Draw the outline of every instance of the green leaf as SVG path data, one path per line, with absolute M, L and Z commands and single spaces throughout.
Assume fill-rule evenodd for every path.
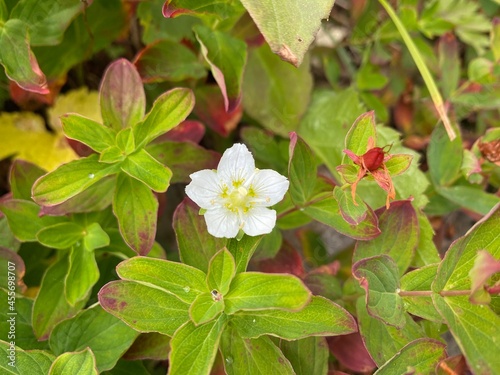
M 2 0 L 0 3 L 0 21 L 3 22 L 7 21 L 7 20 L 9 16 L 9 11 L 6 4 L 4 0 Z
M 395 154 L 390 156 L 392 157 L 384 163 L 391 176 L 395 176 L 400 174 L 406 171 L 410 166 L 413 159 L 413 155 L 403 154 Z
M 361 66 L 356 75 L 356 85 L 359 90 L 378 90 L 384 88 L 387 84 L 389 80 L 386 75 L 381 73 L 378 65 L 373 64 L 367 59 Z
M 351 225 L 357 225 L 361 223 L 366 218 L 367 214 L 368 207 L 361 198 L 357 195 L 353 201 L 352 195 L 350 190 L 345 190 L 337 186 L 334 187 L 333 194 L 338 203 L 339 208 L 343 218 Z
M 416 250 L 415 256 L 412 262 L 412 266 L 416 268 L 431 264 L 438 263 L 441 261 L 437 248 L 433 241 L 434 231 L 428 218 L 421 210 L 416 210 L 417 215 L 418 219 L 419 229 L 419 241 Z
M 140 52 L 134 63 L 144 83 L 151 83 L 165 81 L 176 82 L 191 79 L 200 79 L 206 76 L 205 68 L 193 51 L 186 46 L 178 42 L 164 39 L 148 45 Z M 139 8 L 144 5 L 141 3 Z M 164 21 L 163 19 L 163 23 L 170 24 Z
M 177 208 L 174 214 L 173 221 L 173 225 L 175 232 L 181 260 L 185 264 L 193 266 L 206 273 L 208 270 L 209 263 L 212 256 L 226 245 L 227 239 L 216 238 L 207 233 L 205 219 L 199 213 L 199 209 L 192 201 L 185 199 Z
M 0 369 L 4 374 L 29 375 L 34 375 L 47 374 L 53 361 L 55 356 L 45 351 L 35 350 L 37 351 L 25 351 L 21 348 L 16 346 L 11 347 L 10 342 L 2 341 L 0 339 L 0 351 L 1 355 L 0 360 Z M 13 356 L 9 358 L 13 352 L 15 352 Z
M 120 231 L 124 239 L 131 248 L 140 255 L 146 255 L 150 250 L 153 245 L 156 233 L 157 221 L 158 202 L 156 197 L 146 185 L 124 173 L 119 173 L 113 203 L 113 211 L 118 220 Z
M 83 246 L 85 250 L 90 251 L 110 245 L 110 239 L 108 235 L 102 228 L 99 223 L 96 222 L 89 225 L 85 228 L 86 233 L 83 239 Z
M 138 336 L 124 356 L 127 360 L 140 360 L 145 359 L 166 360 L 170 351 L 170 337 L 157 333 L 153 332 L 151 333 L 143 333 Z M 148 372 L 146 375 L 150 375 Z
M 176 331 L 171 341 L 171 350 L 169 358 L 169 369 L 168 374 L 185 374 L 196 375 L 209 374 L 216 355 L 222 333 L 226 324 L 225 314 L 223 314 L 216 320 L 196 327 L 192 322 L 188 322 Z
M 96 360 L 92 352 L 88 347 L 79 352 L 70 352 L 64 353 L 57 357 L 53 363 L 48 374 L 51 375 L 61 375 L 70 373 L 77 375 L 99 375 L 96 366 Z
M 435 185 L 442 186 L 447 186 L 451 184 L 459 177 L 462 164 L 463 153 L 462 146 L 462 142 L 460 134 L 452 142 L 448 137 L 444 128 L 442 125 L 438 125 L 433 131 L 427 151 L 427 159 L 429 167 L 429 172 L 431 179 Z M 443 155 L 453 155 L 453 157 L 443 157 Z
M 278 375 L 290 375 L 295 374 L 290 363 L 280 350 L 269 337 L 262 337 L 254 339 L 246 339 L 240 336 L 237 328 L 228 327 L 222 335 L 220 346 L 220 350 L 223 358 L 225 373 L 229 375 L 237 375 L 245 373 L 255 375 L 265 375 L 269 374 Z
M 146 257 L 134 257 L 120 263 L 116 269 L 117 274 L 123 279 L 137 282 L 145 285 L 152 286 L 174 295 L 185 303 L 192 303 L 199 294 L 209 291 L 205 283 L 206 275 L 200 270 L 184 264 L 165 260 Z
M 474 373 L 482 374 L 495 373 L 500 367 L 500 359 L 498 355 L 500 348 L 498 329 L 500 325 L 500 317 L 491 310 L 488 306 L 471 304 L 467 296 L 443 297 L 438 294 L 433 294 L 433 300 L 436 307 L 445 320 L 447 325 L 460 349 L 465 356 L 470 367 Z
M 152 108 L 143 121 L 137 124 L 134 128 L 134 132 L 136 148 L 143 147 L 161 134 L 165 133 L 176 126 L 188 117 L 194 106 L 194 96 L 191 90 L 184 88 L 177 88 L 169 91 L 160 96 L 154 103 Z
M 81 226 L 73 222 L 64 222 L 45 227 L 38 231 L 36 237 L 38 241 L 44 246 L 59 249 L 65 249 L 69 248 L 78 241 L 84 237 L 84 228 Z
M 100 94 L 101 113 L 105 125 L 117 131 L 132 126 L 141 121 L 144 116 L 146 104 L 145 94 L 141 79 L 134 65 L 124 59 L 119 59 L 110 65 L 107 69 L 101 83 Z
M 241 15 L 240 8 L 242 8 L 239 2 L 230 1 L 228 2 L 222 2 L 215 0 L 209 0 L 202 3 L 196 0 L 168 0 L 164 2 L 163 11 L 163 16 L 166 18 L 172 18 L 180 16 L 184 14 L 199 17 L 205 20 L 211 20 L 215 17 L 215 22 L 218 23 L 228 17 L 234 16 L 234 13 Z
M 73 19 L 79 13 L 87 6 L 79 0 L 51 0 L 47 1 L 42 4 L 28 0 L 20 0 L 11 12 L 10 18 L 23 20 L 29 26 L 29 30 L 32 45 L 55 45 L 61 42 L 64 32 Z
M 370 240 L 376 238 L 381 232 L 378 226 L 378 221 L 374 212 L 370 209 L 368 209 L 365 219 L 357 225 L 353 225 L 345 221 L 340 211 L 339 205 L 335 198 L 332 196 L 314 203 L 304 208 L 303 212 L 316 220 L 333 228 L 339 232 L 350 237 L 361 240 Z
M 485 192 L 479 187 L 455 185 L 457 186 L 438 188 L 437 191 L 440 195 L 446 198 L 450 201 L 481 215 L 486 215 L 496 205 L 500 202 L 500 198 L 496 195 Z
M 99 162 L 104 163 L 111 164 L 120 162 L 124 160 L 125 160 L 126 156 L 123 152 L 118 146 L 114 145 L 109 147 L 102 151 L 99 157 Z
M 62 165 L 54 171 L 38 179 L 33 187 L 33 199 L 40 205 L 52 206 L 64 202 L 78 194 L 107 176 L 116 173 L 120 168 L 116 165 L 101 164 L 98 160 L 98 155 L 91 155 L 91 156 L 70 162 Z
M 282 309 L 285 310 L 298 310 L 304 307 L 311 299 L 311 293 L 297 277 L 291 275 L 269 274 L 254 272 L 238 273 L 233 280 L 228 294 L 224 296 L 226 314 L 233 314 L 237 311 L 242 310 Z
M 11 199 L 0 202 L 0 209 L 5 216 L 6 216 L 11 230 L 18 240 L 23 241 L 37 241 L 37 233 L 45 227 L 57 224 L 66 219 L 65 218 L 46 216 L 39 217 L 40 207 L 31 201 L 16 199 Z
M 410 200 L 392 202 L 388 211 L 384 208 L 377 211 L 379 218 L 378 225 L 381 231 L 381 235 L 371 241 L 357 242 L 353 257 L 353 262 L 369 257 L 381 254 L 387 254 L 395 261 L 399 269 L 400 276 L 409 267 L 413 258 L 419 239 L 419 231 L 417 214 Z
M 329 353 L 328 344 L 325 337 L 310 337 L 299 340 L 291 341 L 280 340 L 280 348 L 285 356 L 291 363 L 295 374 L 300 375 L 322 375 L 327 373 Z
M 43 277 L 40 288 L 33 306 L 33 312 L 32 316 L 33 322 L 33 329 L 35 334 L 39 340 L 46 340 L 55 326 L 60 322 L 76 314 L 85 304 L 84 299 L 73 306 L 68 303 L 65 296 L 65 285 L 64 281 L 69 267 L 69 258 L 65 256 L 49 267 Z
M 210 290 L 215 290 L 224 296 L 229 290 L 230 285 L 236 273 L 236 266 L 234 256 L 225 248 L 223 248 L 213 256 L 210 262 L 206 281 L 207 285 Z
M 412 314 L 434 322 L 442 323 L 443 319 L 434 306 L 431 295 L 409 296 L 405 296 L 403 292 L 410 291 L 431 291 L 431 285 L 437 273 L 438 265 L 436 264 L 432 264 L 406 273 L 401 279 L 401 290 L 403 293 L 403 299 L 405 306 L 405 310 Z
M 301 206 L 309 203 L 314 193 L 317 177 L 316 163 L 312 151 L 302 138 L 298 136 L 295 132 L 291 132 L 290 137 L 288 173 L 290 184 L 289 192 L 292 200 L 296 205 Z
M 459 45 L 457 40 L 453 33 L 447 33 L 440 37 L 438 47 L 439 65 L 441 76 L 439 83 L 444 97 L 449 98 L 454 93 L 458 86 L 461 73 L 460 66 Z
M 248 11 L 274 53 L 278 54 L 280 58 L 296 66 L 300 66 L 307 51 L 321 25 L 321 20 L 329 17 L 335 0 L 320 0 L 316 1 L 305 9 L 303 3 L 299 0 L 288 1 L 286 0 L 275 0 L 267 2 L 256 2 L 249 0 L 242 0 L 242 3 Z M 298 16 L 303 14 L 307 11 L 307 17 Z
M 13 199 L 27 200 L 31 200 L 31 189 L 35 181 L 40 177 L 46 173 L 44 170 L 33 164 L 23 160 L 17 159 L 12 162 L 9 178 L 10 186 Z
M 143 182 L 155 192 L 165 192 L 169 185 L 172 174 L 171 170 L 152 157 L 148 152 L 141 148 L 140 150 L 128 156 L 120 166 L 122 170 L 129 175 Z
M 388 361 L 375 372 L 376 375 L 388 375 L 398 373 L 407 373 L 410 365 L 413 372 L 420 374 L 430 374 L 435 372 L 440 362 L 447 357 L 445 344 L 436 340 L 427 338 L 422 338 L 411 342 L 405 346 L 392 358 Z
M 308 59 L 298 69 L 284 63 L 270 51 L 269 46 L 265 45 L 250 51 L 248 61 L 245 70 L 243 88 L 243 103 L 246 113 L 259 122 L 267 129 L 284 137 L 288 137 L 288 132 L 296 130 L 299 124 L 300 119 L 307 109 L 313 84 Z
M 356 331 L 356 324 L 352 316 L 343 308 L 329 300 L 323 297 L 317 296 L 313 296 L 310 303 L 299 311 L 294 312 L 279 310 L 271 310 L 253 311 L 249 312 L 241 311 L 235 314 L 231 317 L 231 321 L 237 328 L 241 336 L 245 338 L 255 338 L 265 335 L 271 335 L 283 338 L 289 340 L 294 340 L 304 338 L 310 336 L 329 336 L 346 334 L 351 333 Z
M 388 255 L 379 255 L 372 257 L 363 259 L 355 263 L 352 268 L 352 273 L 358 280 L 360 284 L 366 291 L 366 298 L 367 308 L 370 315 L 381 320 L 385 323 L 400 329 L 405 325 L 406 321 L 404 312 L 403 301 L 399 294 L 400 289 L 399 276 L 397 265 Z
M 79 351 L 88 347 L 94 352 L 97 367 L 100 372 L 113 368 L 118 360 L 133 342 L 138 335 L 138 333 L 114 316 L 108 313 L 98 304 L 81 312 L 73 318 L 63 321 L 55 327 L 50 337 L 50 346 L 52 350 L 57 356 L 67 352 Z
M 105 285 L 99 292 L 98 296 L 100 305 L 109 313 L 126 323 L 127 325 L 140 332 L 156 332 L 170 336 L 183 324 L 189 320 L 189 315 L 188 313 L 189 305 L 183 302 L 175 296 L 157 288 L 141 284 L 131 281 L 114 281 Z
M 132 128 L 128 127 L 130 128 L 125 128 L 120 130 L 116 135 L 116 146 L 124 153 L 122 154 L 128 155 L 132 153 L 135 149 L 135 143 L 134 136 Z
M 362 155 L 368 151 L 368 142 L 371 137 L 374 146 L 376 143 L 377 139 L 375 123 L 375 115 L 374 110 L 363 114 L 358 117 L 349 130 L 345 139 L 345 148 L 357 155 Z M 345 155 L 343 159 L 347 159 Z
M 236 273 L 240 273 L 246 271 L 249 262 L 263 237 L 264 236 L 245 236 L 240 240 L 234 238 L 227 240 L 227 248 L 231 253 L 235 259 L 236 267 Z
M 408 314 L 405 314 L 406 323 L 402 329 L 398 329 L 379 320 L 370 316 L 366 308 L 364 297 L 360 297 L 357 302 L 356 309 L 360 333 L 366 348 L 377 366 L 381 366 L 389 360 L 407 344 L 417 339 L 425 336 L 420 327 Z
M 244 67 L 246 63 L 247 55 L 247 46 L 243 41 L 223 32 L 211 30 L 207 27 L 200 25 L 195 25 L 193 29 L 197 39 L 201 46 L 201 51 L 203 56 L 210 66 L 212 74 L 220 89 L 224 98 L 224 105 L 226 112 L 232 112 L 239 104 L 241 100 L 241 90 Z
M 113 130 L 97 122 L 85 117 L 75 114 L 66 114 L 60 118 L 63 125 L 63 130 L 66 136 L 69 138 L 77 140 L 81 142 L 98 152 L 102 152 L 107 148 L 114 145 L 115 141 L 115 134 Z
M 218 293 L 218 291 L 214 298 L 214 292 L 206 292 L 198 295 L 191 305 L 189 309 L 189 314 L 192 322 L 197 326 L 208 322 L 214 319 L 223 312 L 224 308 L 224 302 L 222 298 L 222 294 Z
M 73 306 L 78 302 L 87 299 L 92 287 L 96 284 L 99 279 L 99 271 L 93 251 L 89 251 L 83 247 L 83 243 L 79 241 L 71 249 L 69 260 L 69 267 L 68 272 L 64 280 L 65 284 L 65 295 L 68 303 Z
M 25 22 L 14 18 L 12 18 L 3 24 L 0 30 L 0 45 L 2 49 L 0 56 L 0 63 L 4 66 L 7 77 L 15 82 L 21 87 L 26 90 L 41 94 L 45 94 L 49 93 L 46 77 L 39 67 L 36 59 L 30 48 L 28 30 L 28 26 Z

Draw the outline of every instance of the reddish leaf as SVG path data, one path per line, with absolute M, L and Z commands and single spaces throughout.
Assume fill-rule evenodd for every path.
M 242 116 L 243 110 L 241 104 L 231 112 L 225 112 L 224 100 L 217 86 L 211 85 L 213 86 L 203 86 L 195 90 L 196 102 L 194 112 L 198 118 L 210 128 L 219 134 L 225 137 L 232 131 L 235 129 Z
M 301 277 L 305 273 L 302 259 L 298 251 L 294 248 L 288 242 L 284 241 L 282 247 L 278 253 L 275 258 L 263 260 L 258 263 L 258 269 L 263 272 L 270 273 L 287 273 L 295 275 Z
M 327 339 L 331 353 L 338 359 L 341 364 L 350 370 L 356 372 L 370 372 L 374 370 L 376 366 L 364 345 L 359 332 L 356 332 L 351 334 L 333 337 L 328 337 Z
M 59 79 L 54 81 L 49 81 L 47 84 L 47 90 L 42 93 L 27 89 L 20 86 L 15 81 L 10 81 L 9 86 L 10 95 L 13 101 L 20 107 L 25 110 L 34 110 L 38 109 L 44 105 L 53 105 L 58 94 L 65 81 L 64 79 Z
M 0 276 L 0 279 L 5 287 L 6 289 L 8 284 L 7 280 L 11 281 L 11 277 L 15 274 L 15 283 L 16 289 L 18 293 L 24 293 L 27 287 L 24 282 L 23 278 L 25 274 L 25 265 L 23 259 L 15 252 L 4 247 L 0 247 L 0 263 L 3 269 L 2 276 Z
M 484 287 L 491 276 L 500 271 L 500 260 L 496 260 L 487 250 L 480 250 L 478 252 L 472 268 L 469 273 L 471 280 L 471 293 L 470 300 L 472 303 L 483 304 L 488 304 L 491 299 L 490 295 L 484 290 Z
M 160 136 L 153 141 L 152 144 L 166 142 L 164 141 L 185 142 L 190 142 L 198 144 L 201 140 L 205 133 L 205 129 L 204 125 L 200 122 L 192 120 L 185 120 L 176 127 L 170 130 L 165 134 Z

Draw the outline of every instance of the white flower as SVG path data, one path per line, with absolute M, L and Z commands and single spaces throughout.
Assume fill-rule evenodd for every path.
M 276 211 L 268 208 L 281 200 L 288 189 L 289 183 L 285 177 L 272 170 L 261 170 L 257 169 L 252 155 L 244 144 L 235 144 L 224 152 L 216 170 L 201 170 L 190 175 L 192 181 L 186 188 L 187 195 L 198 205 L 206 211 L 204 215 L 209 233 L 216 237 L 236 237 L 240 230 L 251 236 L 270 233 L 275 226 L 276 218 Z

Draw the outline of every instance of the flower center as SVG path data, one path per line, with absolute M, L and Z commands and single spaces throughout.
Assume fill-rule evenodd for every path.
M 246 213 L 251 208 L 252 204 L 251 199 L 253 195 L 243 186 L 238 187 L 233 189 L 226 197 L 225 207 L 229 210 L 233 212 L 240 212 Z

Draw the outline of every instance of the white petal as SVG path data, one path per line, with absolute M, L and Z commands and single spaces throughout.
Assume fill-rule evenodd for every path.
M 221 179 L 230 184 L 233 181 L 240 181 L 249 178 L 255 170 L 255 164 L 253 156 L 244 144 L 234 144 L 233 146 L 225 151 L 218 165 L 217 171 Z
M 238 215 L 227 210 L 221 207 L 207 210 L 204 215 L 207 226 L 208 232 L 215 237 L 221 238 L 224 237 L 231 238 L 236 237 L 239 231 L 239 222 Z
M 245 233 L 251 236 L 257 236 L 257 235 L 270 233 L 274 227 L 276 222 L 276 212 L 277 211 L 262 207 L 255 207 L 250 210 L 248 214 L 244 216 L 245 223 L 242 228 Z
M 186 186 L 185 191 L 189 198 L 202 208 L 207 209 L 213 206 L 214 202 L 222 191 L 221 189 L 219 180 L 216 171 L 206 169 L 194 173 L 189 176 L 193 180 Z
M 268 169 L 263 170 L 259 170 L 255 175 L 251 182 L 251 185 L 255 191 L 257 199 L 262 199 L 265 201 L 259 205 L 268 207 L 275 204 L 282 200 L 289 187 L 289 180 L 275 171 Z

